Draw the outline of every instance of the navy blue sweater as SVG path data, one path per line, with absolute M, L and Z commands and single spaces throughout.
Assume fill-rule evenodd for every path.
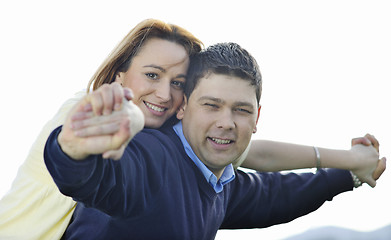
M 215 239 L 218 228 L 260 228 L 290 221 L 317 209 L 327 200 L 331 200 L 336 194 L 353 189 L 352 179 L 348 171 L 338 170 L 323 170 L 315 174 L 246 173 L 237 170 L 235 180 L 226 185 L 221 193 L 216 193 L 193 162 L 187 155 L 180 140 L 171 127 L 161 130 L 145 129 L 134 137 L 126 149 L 121 161 L 104 160 L 100 155 L 94 155 L 83 161 L 74 161 L 64 154 L 58 144 L 57 139 L 61 127 L 54 130 L 50 136 L 45 147 L 44 158 L 48 169 L 61 192 L 79 202 L 75 211 L 72 221 L 64 235 L 64 239 Z

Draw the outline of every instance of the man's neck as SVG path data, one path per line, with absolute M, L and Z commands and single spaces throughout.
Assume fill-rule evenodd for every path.
M 212 185 L 216 192 L 222 191 L 222 187 L 226 184 L 234 179 L 235 175 L 234 170 L 232 164 L 227 166 L 222 169 L 217 170 L 209 168 L 206 164 L 199 159 L 194 152 L 191 147 L 183 133 L 182 125 L 181 121 L 172 127 L 180 139 L 184 147 L 186 153 L 195 164 L 200 170 L 204 176 L 207 181 Z

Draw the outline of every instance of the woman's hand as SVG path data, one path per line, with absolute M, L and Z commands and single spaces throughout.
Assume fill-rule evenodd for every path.
M 104 158 L 120 159 L 126 146 L 136 133 L 143 129 L 144 125 L 144 116 L 140 109 L 130 101 L 132 94 L 130 90 L 122 88 L 119 84 L 115 83 L 109 85 L 104 85 L 81 100 L 70 113 L 59 136 L 59 142 L 64 152 L 74 159 L 83 159 L 91 154 L 103 154 Z
M 386 168 L 386 157 L 379 159 L 379 143 L 373 135 L 367 134 L 364 137 L 352 139 L 352 146 L 351 151 L 355 156 L 356 161 L 355 168 L 351 170 L 361 181 L 367 183 L 372 187 L 376 187 L 376 182 L 380 177 Z

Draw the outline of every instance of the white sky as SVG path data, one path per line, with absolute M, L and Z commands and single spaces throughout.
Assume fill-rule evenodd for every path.
M 391 8 L 388 1 L 337 0 L 319 1 L 310 0 L 274 1 L 177 1 L 126 1 L 32 1 L 0 1 L 0 75 L 2 79 L 0 106 L 2 110 L 0 128 L 1 140 L 0 197 L 8 190 L 20 164 L 24 161 L 29 149 L 45 122 L 52 117 L 62 102 L 84 87 L 102 61 L 130 29 L 143 19 L 156 18 L 185 27 L 208 45 L 219 42 L 237 42 L 251 52 L 258 60 L 264 79 L 262 102 L 263 107 L 257 133 L 253 137 L 326 147 L 348 149 L 351 138 L 363 135 L 368 132 L 374 134 L 381 142 L 381 155 L 391 157 L 391 116 L 390 112 L 391 46 L 390 26 L 391 22 Z M 380 180 L 376 189 L 365 186 L 353 192 L 342 194 L 316 212 L 287 224 L 265 229 L 218 232 L 217 240 L 231 237 L 248 237 L 245 239 L 279 239 L 317 226 L 330 225 L 369 231 L 390 224 L 390 174 L 388 170 Z

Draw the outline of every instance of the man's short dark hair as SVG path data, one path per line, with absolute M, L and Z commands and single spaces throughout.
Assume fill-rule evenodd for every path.
M 258 64 L 254 58 L 244 49 L 239 45 L 235 43 L 219 43 L 209 47 L 197 54 L 191 57 L 190 62 L 185 89 L 184 91 L 187 98 L 189 98 L 191 94 L 197 85 L 199 80 L 200 79 L 211 73 L 220 74 L 232 75 L 249 81 L 251 85 L 255 86 L 257 101 L 259 103 L 261 95 L 262 85 L 262 79 Z

